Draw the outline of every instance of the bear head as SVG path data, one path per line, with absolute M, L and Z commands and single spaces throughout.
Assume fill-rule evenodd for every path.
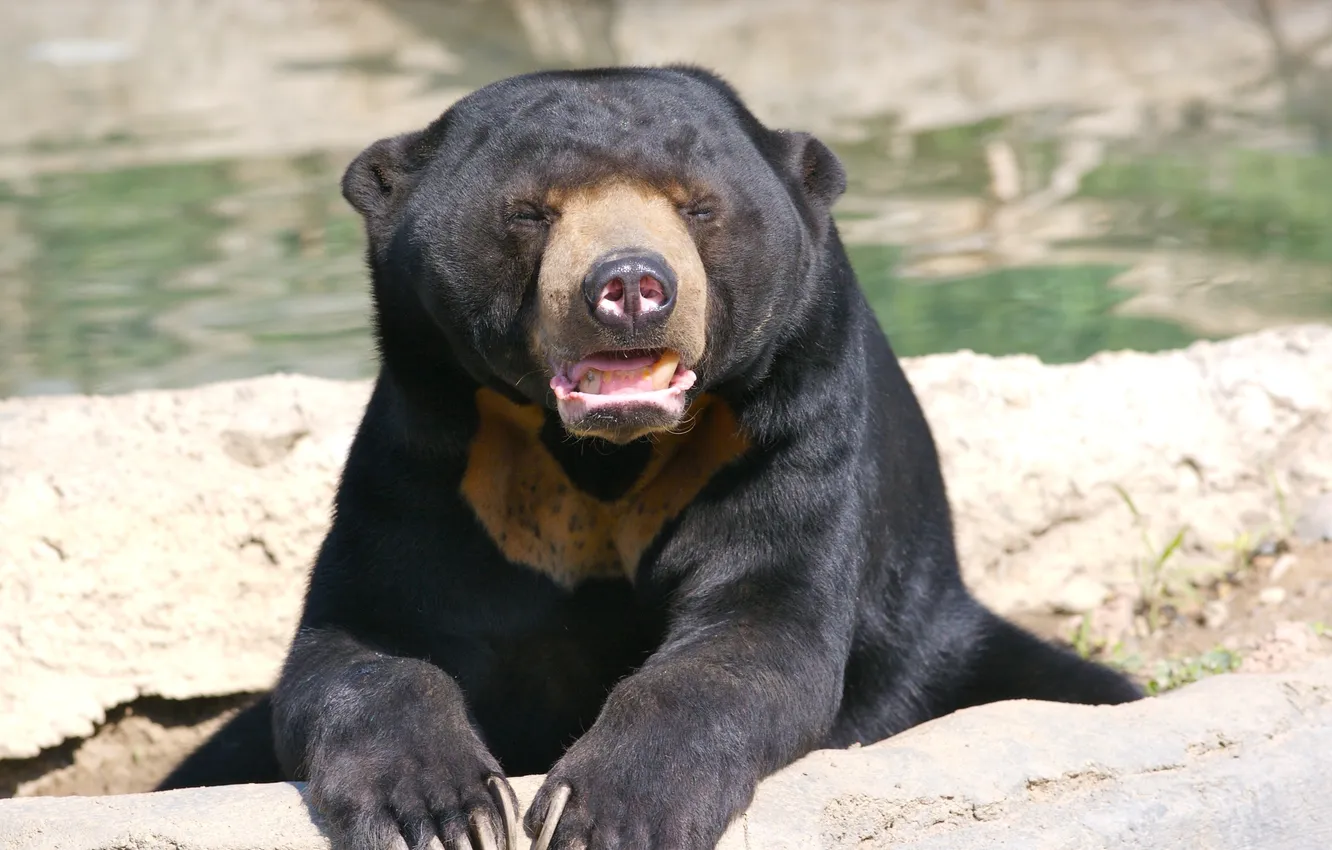
M 622 443 L 682 425 L 693 395 L 754 372 L 819 296 L 819 274 L 833 230 L 829 208 L 846 187 L 842 166 L 828 148 L 809 134 L 767 129 L 750 113 L 729 86 L 707 71 L 689 67 L 599 69 L 535 73 L 492 83 L 459 100 L 426 129 L 378 141 L 353 160 L 343 179 L 343 195 L 364 218 L 376 306 L 376 332 L 385 368 L 445 397 L 458 373 L 516 399 L 556 409 L 567 432 Z

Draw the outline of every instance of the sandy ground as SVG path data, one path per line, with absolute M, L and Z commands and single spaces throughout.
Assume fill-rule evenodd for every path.
M 1262 554 L 1238 556 L 1228 568 L 1193 576 L 1170 575 L 1169 566 L 1158 593 L 1144 596 L 1138 588 L 1125 588 L 1091 611 L 1077 616 L 1031 611 L 1013 618 L 1040 634 L 1075 647 L 1082 654 L 1127 670 L 1151 692 L 1172 689 L 1204 675 L 1232 671 L 1273 672 L 1304 664 L 1319 655 L 1332 653 L 1332 543 L 1300 545 L 1270 543 L 1257 547 Z
M 150 791 L 183 757 L 254 697 L 250 694 L 217 698 L 185 700 L 141 699 L 113 710 L 91 738 L 69 741 L 32 759 L 0 761 L 0 797 L 44 795 L 96 795 Z

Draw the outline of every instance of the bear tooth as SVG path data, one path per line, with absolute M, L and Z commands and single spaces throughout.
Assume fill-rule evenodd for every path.
M 650 368 L 652 390 L 663 390 L 668 388 L 675 374 L 679 361 L 678 353 L 667 351 Z
M 578 391 L 590 394 L 599 394 L 603 376 L 601 371 L 594 369 L 589 369 L 582 377 L 579 382 L 578 387 Z

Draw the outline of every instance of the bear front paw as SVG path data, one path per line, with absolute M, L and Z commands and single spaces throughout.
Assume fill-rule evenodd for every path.
M 436 838 L 448 850 L 519 850 L 519 829 L 515 796 L 506 779 L 485 759 L 471 756 L 403 751 L 392 756 L 382 752 L 369 758 L 352 756 L 331 758 L 310 780 L 311 794 L 315 807 L 329 824 L 334 850 L 404 850 L 426 850 Z
M 639 850 L 713 850 L 734 815 L 740 811 L 752 787 L 727 788 L 714 772 L 702 766 L 688 775 L 631 756 L 626 760 L 581 757 L 578 745 L 551 771 L 525 816 L 526 833 L 534 839 L 531 850 L 613 850 L 624 847 Z

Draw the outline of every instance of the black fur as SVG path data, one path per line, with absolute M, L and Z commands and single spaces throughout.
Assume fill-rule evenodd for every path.
M 810 135 L 766 130 L 722 81 L 694 68 L 550 72 L 504 80 L 463 99 L 426 130 L 379 142 L 350 165 L 343 192 L 366 219 L 382 369 L 342 474 L 332 526 L 314 567 L 300 627 L 276 690 L 189 759 L 162 787 L 253 779 L 305 778 L 340 847 L 387 848 L 401 834 L 413 848 L 466 833 L 468 812 L 499 816 L 484 781 L 492 774 L 550 774 L 525 823 L 534 835 L 555 787 L 573 788 L 552 847 L 711 848 L 763 777 L 812 749 L 878 740 L 961 707 L 1012 697 L 1111 704 L 1140 697 L 1128 680 L 1037 640 L 980 607 L 960 581 L 946 494 L 931 434 L 909 384 L 856 282 L 829 212 L 846 181 L 835 155 Z M 752 448 L 718 473 L 643 553 L 635 581 L 588 581 L 570 590 L 499 554 L 458 491 L 479 414 L 472 400 L 482 386 L 545 409 L 544 442 L 578 487 L 605 499 L 625 490 L 647 461 L 646 440 L 623 446 L 564 437 L 541 368 L 528 351 L 541 228 L 514 227 L 506 211 L 553 185 L 575 185 L 617 174 L 648 181 L 681 180 L 706 196 L 714 214 L 692 231 L 709 274 L 709 336 L 697 387 L 727 402 Z

